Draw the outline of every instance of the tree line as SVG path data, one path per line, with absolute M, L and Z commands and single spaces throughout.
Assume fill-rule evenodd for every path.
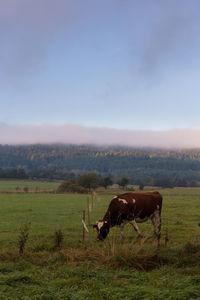
M 122 178 L 128 178 L 130 184 L 139 184 L 165 186 L 198 186 L 200 181 L 200 149 L 184 150 L 179 150 L 141 149 L 126 147 L 108 147 L 64 145 L 39 145 L 17 146 L 0 145 L 0 178 L 19 178 L 23 179 L 28 178 L 64 180 L 70 178 L 77 178 L 84 174 L 91 173 L 95 173 L 103 177 L 108 177 L 115 183 Z
M 61 183 L 57 190 L 57 192 L 76 192 L 80 193 L 91 192 L 91 190 L 94 190 L 99 187 L 104 187 L 106 190 L 109 186 L 113 185 L 113 182 L 110 177 L 102 177 L 98 175 L 95 173 L 89 173 L 87 174 L 82 175 L 78 178 L 70 178 L 66 180 Z M 124 178 L 119 179 L 117 183 L 122 189 L 126 189 L 126 188 L 129 182 L 128 178 L 122 177 Z

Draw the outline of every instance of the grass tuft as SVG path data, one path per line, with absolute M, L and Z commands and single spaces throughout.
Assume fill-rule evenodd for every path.
M 59 230 L 55 230 L 54 235 L 54 247 L 55 249 L 60 248 L 61 248 L 62 243 L 64 238 L 64 235 L 61 229 L 57 229 Z
M 187 242 L 183 248 L 183 253 L 188 254 L 195 254 L 199 252 L 200 252 L 200 244 L 196 244 L 189 242 Z
M 23 254 L 25 246 L 28 240 L 29 235 L 30 223 L 27 223 L 23 225 L 20 228 L 20 232 L 18 237 L 18 241 L 19 253 L 21 255 Z

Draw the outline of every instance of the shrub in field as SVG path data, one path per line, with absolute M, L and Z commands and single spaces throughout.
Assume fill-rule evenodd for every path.
M 64 237 L 64 235 L 61 229 L 59 229 L 55 231 L 54 236 L 54 248 L 61 248 L 61 245 L 63 241 Z
M 24 189 L 23 189 L 25 193 L 28 193 L 29 189 L 28 187 L 24 187 Z
M 86 193 L 87 191 L 87 189 L 86 189 L 78 184 L 77 184 L 75 179 L 73 178 L 71 178 L 61 183 L 57 190 L 58 193 L 70 192 L 75 193 Z
M 20 229 L 20 232 L 18 238 L 19 253 L 20 255 L 23 254 L 25 246 L 27 242 L 29 235 L 30 223 L 25 223 L 27 224 L 22 225 Z
M 126 186 L 126 191 L 130 191 L 131 192 L 135 191 L 134 187 L 130 185 Z
M 142 183 L 140 183 L 139 188 L 139 190 L 142 190 L 140 191 L 144 190 L 144 184 Z
M 73 184 L 69 185 L 66 187 L 64 187 L 62 186 L 57 189 L 58 194 L 59 193 L 65 192 L 78 193 L 87 193 L 87 190 L 79 185 L 77 184 Z
M 183 253 L 188 254 L 194 254 L 198 252 L 200 252 L 200 244 L 198 243 L 195 244 L 190 242 L 187 242 L 184 247 L 183 249 Z

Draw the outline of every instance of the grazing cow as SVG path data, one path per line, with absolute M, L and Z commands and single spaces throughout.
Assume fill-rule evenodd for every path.
M 124 233 L 123 228 L 125 223 L 129 223 L 133 226 L 139 237 L 143 237 L 138 227 L 137 223 L 144 222 L 150 218 L 154 227 L 154 233 L 156 236 L 159 244 L 161 232 L 161 217 L 162 201 L 162 197 L 159 192 L 149 192 L 147 193 L 126 193 L 116 196 L 112 199 L 110 203 L 107 211 L 102 220 L 98 221 L 93 227 L 97 229 L 98 235 L 97 240 L 104 240 L 108 234 L 111 227 L 118 226 L 120 227 L 121 233 L 122 238 L 124 238 Z

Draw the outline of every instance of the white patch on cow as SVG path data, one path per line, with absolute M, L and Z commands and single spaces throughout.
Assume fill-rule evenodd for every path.
M 128 202 L 124 199 L 118 198 L 118 201 L 120 201 L 124 203 L 124 204 L 128 204 Z
M 104 224 L 103 220 L 102 222 L 98 222 L 98 224 L 97 224 L 99 231 L 101 228 Z
M 158 204 L 157 207 L 158 211 L 160 207 L 159 206 Z
M 133 198 L 132 200 L 134 204 L 136 202 L 137 201 Z

